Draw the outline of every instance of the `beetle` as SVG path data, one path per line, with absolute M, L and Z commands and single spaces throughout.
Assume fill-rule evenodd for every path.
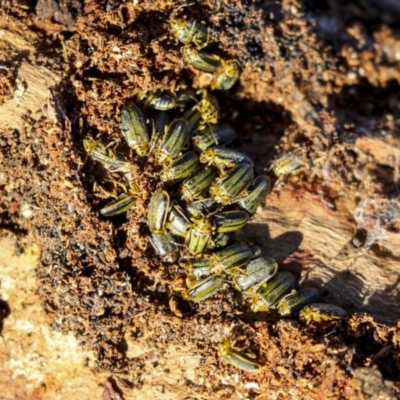
M 115 167 L 122 167 L 128 164 L 126 160 L 121 156 L 116 153 L 99 142 L 96 141 L 90 137 L 84 138 L 83 145 L 85 150 L 93 159 L 102 163 L 108 165 Z
M 180 185 L 179 191 L 182 200 L 189 203 L 198 198 L 203 193 L 208 190 L 212 183 L 216 177 L 216 172 L 213 168 L 198 167 L 194 172 L 194 173 L 184 180 Z
M 180 155 L 189 139 L 189 129 L 187 121 L 183 119 L 175 119 L 169 126 L 167 131 L 162 138 L 160 143 L 155 153 L 156 161 L 161 165 L 168 165 Z
M 204 51 L 199 51 L 189 45 L 187 45 L 182 48 L 182 54 L 185 61 L 189 64 L 196 68 L 206 72 L 213 72 L 222 66 L 222 58 L 216 54 L 209 53 Z
M 231 210 L 233 211 L 228 211 L 217 213 L 212 218 L 213 229 L 214 228 L 216 232 L 222 233 L 235 232 L 241 229 L 248 221 L 250 216 L 247 212 L 239 210 Z
M 174 235 L 186 238 L 191 225 L 189 218 L 187 217 L 182 209 L 179 205 L 175 204 L 172 207 L 170 212 L 168 216 L 167 229 Z
M 225 247 L 235 242 L 235 235 L 233 232 L 225 233 L 220 233 L 216 232 L 218 233 L 213 233 L 209 242 L 206 248 L 208 251 L 220 249 Z
M 193 253 L 202 253 L 205 249 L 211 239 L 211 235 L 213 230 L 211 223 L 208 218 L 202 218 L 198 219 L 192 219 L 191 225 L 185 240 L 185 243 L 188 249 Z
M 153 91 L 143 92 L 139 91 L 136 95 L 137 101 L 145 107 L 148 107 L 164 111 L 169 110 L 175 107 L 177 102 L 177 98 L 175 94 L 167 91 L 155 90 L 157 91 Z
M 288 272 L 284 271 L 280 271 L 267 283 L 265 283 L 259 287 L 253 299 L 251 306 L 251 311 L 256 312 L 266 312 L 277 303 L 280 299 L 294 288 L 295 282 L 293 275 Z
M 183 298 L 184 298 L 193 302 L 199 302 L 204 300 L 210 297 L 216 293 L 216 292 L 222 288 L 225 282 L 223 277 L 214 275 L 201 280 L 193 282 L 193 284 L 187 290 L 183 292 Z
M 213 274 L 218 274 L 224 272 L 226 273 L 247 264 L 251 260 L 252 256 L 252 251 L 249 246 L 242 243 L 236 243 L 221 250 L 212 254 L 211 257 L 212 261 L 210 267 L 210 272 Z
M 301 309 L 308 304 L 318 302 L 320 299 L 320 294 L 318 290 L 314 288 L 310 287 L 299 290 L 292 294 L 286 296 L 279 302 L 278 307 L 278 313 L 282 316 L 292 316 L 296 317 L 300 309 Z
M 201 127 L 204 127 L 210 124 L 215 124 L 218 122 L 219 114 L 219 105 L 217 99 L 212 95 L 205 90 L 202 90 L 202 98 L 194 108 L 199 111 L 201 118 Z
M 120 194 L 117 199 L 109 203 L 99 211 L 102 216 L 106 217 L 110 217 L 121 214 L 127 211 L 131 208 L 136 205 L 136 197 L 137 193 L 132 187 L 125 193 Z
M 217 180 L 211 185 L 210 189 L 210 193 L 212 197 L 217 203 L 226 205 L 235 202 L 240 194 L 250 185 L 252 181 L 254 176 L 254 172 L 252 166 L 248 164 L 238 164 L 235 168 L 230 171 L 226 176 Z
M 226 60 L 228 61 L 223 61 L 221 67 L 214 71 L 212 79 L 210 85 L 212 90 L 222 90 L 220 91 L 228 90 L 235 84 L 238 79 L 240 74 L 239 65 L 238 60 Z
M 213 146 L 204 151 L 200 155 L 200 162 L 206 164 L 210 165 L 214 165 L 218 168 L 222 170 L 232 168 L 240 164 L 247 164 L 253 167 L 253 162 L 251 158 L 245 154 L 239 151 L 232 149 L 224 147 L 218 146 Z
M 209 28 L 193 20 L 188 21 L 183 19 L 171 19 L 169 23 L 172 34 L 181 42 L 185 44 L 193 43 L 198 49 L 203 48 L 212 43 L 210 32 Z
M 250 247 L 252 251 L 253 255 L 252 260 L 254 260 L 263 256 L 262 251 L 260 246 L 256 244 L 251 244 Z
M 239 291 L 243 292 L 248 290 L 254 287 L 271 279 L 277 272 L 278 266 L 275 260 L 271 258 L 259 256 L 257 252 L 255 255 L 253 253 L 253 258 L 247 265 L 244 273 L 233 277 L 234 287 Z
M 295 174 L 305 169 L 306 165 L 302 160 L 300 156 L 294 153 L 288 153 L 283 155 L 277 159 L 272 163 L 270 167 L 276 176 L 280 178 L 286 175 L 291 174 Z
M 195 132 L 200 128 L 202 121 L 202 116 L 199 110 L 196 107 L 198 106 L 193 106 L 193 107 L 186 111 L 182 116 L 182 118 L 186 120 L 188 124 L 189 136 L 190 137 L 192 137 Z
M 199 163 L 198 155 L 195 152 L 191 151 L 184 154 L 184 155 L 177 159 L 165 168 L 163 170 L 160 175 L 161 181 L 166 182 L 175 183 L 181 180 L 186 178 L 194 173 Z
M 219 124 L 215 125 L 211 125 L 200 131 L 198 131 L 198 134 L 192 138 L 193 145 L 197 151 L 203 151 L 207 149 L 212 146 L 223 146 L 232 142 L 235 136 L 235 132 L 233 128 L 229 125 L 225 124 Z
M 133 101 L 127 101 L 121 109 L 121 131 L 129 147 L 135 150 L 140 157 L 144 157 L 148 152 L 150 147 L 148 130 L 144 116 L 139 107 Z
M 182 89 L 177 92 L 177 100 L 176 107 L 180 109 L 180 110 L 184 110 L 189 104 L 197 102 L 196 95 L 195 91 L 191 89 Z
M 210 269 L 212 265 L 213 260 L 209 254 L 197 254 L 194 258 L 190 263 L 185 266 L 186 274 L 190 282 L 195 281 L 202 279 L 211 275 Z
M 167 128 L 170 124 L 170 118 L 167 112 L 163 111 L 159 111 L 155 116 L 153 120 L 153 134 L 151 140 L 153 146 L 155 146 L 160 140 L 165 133 L 167 129 Z
M 159 235 L 154 233 L 150 231 L 149 236 L 150 241 L 153 247 L 159 256 L 162 257 L 165 262 L 169 263 L 173 263 L 177 261 L 179 257 L 179 248 L 175 243 L 172 234 L 168 233 Z
M 213 213 L 219 208 L 219 204 L 209 197 L 207 197 L 207 198 L 196 200 L 186 204 L 185 209 L 190 215 L 191 217 L 198 218 L 204 217 L 208 216 Z
M 210 255 L 205 255 L 200 258 L 196 258 L 192 264 L 191 273 L 194 277 L 198 278 L 209 275 L 219 275 L 223 273 L 231 273 L 236 269 L 248 263 L 252 257 L 252 252 L 249 246 L 241 243 L 236 243 Z
M 255 373 L 260 372 L 262 365 L 255 361 L 255 356 L 250 353 L 243 353 L 232 344 L 229 340 L 226 339 L 218 344 L 218 350 L 219 354 L 226 362 L 239 369 Z
M 259 206 L 264 202 L 266 197 L 271 189 L 271 181 L 269 177 L 264 175 L 259 175 L 261 176 L 256 177 L 251 184 L 246 190 L 242 192 L 240 198 L 236 201 L 242 208 L 251 214 L 254 214 Z
M 304 323 L 308 324 L 312 322 L 319 323 L 326 321 L 345 319 L 349 317 L 346 311 L 337 305 L 325 303 L 312 303 L 307 305 L 299 311 L 298 316 L 299 320 Z
M 152 197 L 149 204 L 148 210 L 147 223 L 150 230 L 152 232 L 159 235 L 165 233 L 167 218 L 168 214 L 170 210 L 170 196 L 166 191 L 162 190 L 158 190 Z

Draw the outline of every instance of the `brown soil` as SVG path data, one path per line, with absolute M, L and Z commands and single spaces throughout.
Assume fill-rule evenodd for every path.
M 400 13 L 395 2 L 356 1 L 352 2 L 276 1 L 206 1 L 179 8 L 176 1 L 86 1 L 84 6 L 77 0 L 2 1 L 0 16 L 0 247 L 1 293 L 0 399 L 100 399 L 141 399 L 151 395 L 158 399 L 394 399 L 399 397 L 400 296 L 399 283 L 400 237 L 399 171 L 400 39 Z M 119 128 L 121 106 L 135 90 L 201 88 L 207 83 L 203 75 L 181 62 L 180 47 L 168 31 L 168 19 L 178 14 L 204 22 L 211 27 L 221 54 L 239 59 L 243 68 L 239 83 L 230 92 L 218 95 L 223 121 L 232 124 L 238 133 L 234 145 L 253 157 L 257 173 L 265 173 L 275 158 L 293 151 L 310 167 L 277 183 L 263 207 L 239 236 L 259 243 L 266 254 L 278 260 L 280 268 L 294 273 L 300 284 L 322 288 L 325 300 L 348 309 L 351 319 L 318 327 L 300 325 L 297 321 L 249 313 L 242 298 L 228 288 L 198 306 L 182 300 L 180 293 L 185 284 L 182 267 L 163 264 L 149 245 L 143 230 L 150 189 L 139 173 L 140 163 L 122 141 Z M 97 212 L 108 200 L 101 187 L 112 190 L 113 175 L 87 158 L 81 142 L 88 134 L 116 147 L 133 162 L 129 175 L 142 190 L 137 207 L 122 217 L 105 220 Z M 226 335 L 254 351 L 265 368 L 257 375 L 247 374 L 221 362 L 215 346 Z

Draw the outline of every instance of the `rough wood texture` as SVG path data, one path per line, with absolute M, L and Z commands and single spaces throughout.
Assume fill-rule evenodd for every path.
M 25 58 L 23 54 L 27 55 L 35 50 L 34 44 L 29 41 L 30 32 L 27 32 L 27 38 L 21 36 L 6 29 L 7 23 L 4 17 L 0 21 L 0 52 L 4 55 L 6 59 L 20 59 L 11 89 L 9 93 L 3 95 L 1 102 L 1 111 L 0 130 L 13 129 L 22 129 L 24 125 L 24 116 L 28 113 L 31 119 L 38 120 L 44 117 L 50 117 L 55 118 L 55 114 L 51 115 L 49 113 L 54 113 L 55 111 L 49 103 L 52 96 L 50 90 L 53 87 L 60 81 L 61 77 L 55 73 L 44 67 L 30 64 Z

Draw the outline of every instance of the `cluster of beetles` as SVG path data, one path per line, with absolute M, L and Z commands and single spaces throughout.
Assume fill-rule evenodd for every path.
M 147 225 L 149 239 L 156 252 L 167 263 L 179 263 L 185 267 L 187 288 L 182 296 L 189 301 L 200 302 L 212 296 L 228 283 L 236 290 L 249 295 L 251 312 L 267 312 L 273 308 L 282 316 L 294 317 L 305 323 L 319 323 L 323 321 L 346 318 L 346 312 L 338 306 L 320 302 L 319 290 L 310 287 L 295 291 L 295 277 L 288 272 L 278 270 L 276 260 L 264 256 L 257 245 L 238 242 L 234 234 L 245 225 L 264 201 L 271 188 L 270 178 L 266 175 L 255 176 L 252 161 L 247 155 L 227 146 L 234 140 L 235 132 L 231 126 L 219 123 L 219 106 L 215 97 L 207 90 L 196 92 L 190 89 L 184 89 L 174 93 L 158 90 L 150 92 L 138 92 L 121 108 L 121 130 L 127 144 L 140 159 L 145 157 L 154 164 L 159 176 L 157 187 L 148 205 Z M 184 60 L 193 67 L 211 75 L 210 86 L 212 90 L 229 90 L 239 78 L 239 63 L 235 60 L 228 60 L 207 50 L 213 43 L 209 29 L 200 23 L 183 19 L 171 19 L 170 30 L 177 40 L 183 43 L 182 52 Z M 258 372 L 262 367 L 252 356 L 235 347 L 233 343 L 226 339 L 217 345 L 220 355 L 225 361 L 238 368 L 252 372 Z M 123 170 L 128 161 L 109 147 L 89 137 L 84 140 L 84 148 L 93 159 L 117 170 Z M 105 217 L 111 217 L 125 212 L 136 204 L 137 193 L 132 187 L 101 209 L 100 214 Z

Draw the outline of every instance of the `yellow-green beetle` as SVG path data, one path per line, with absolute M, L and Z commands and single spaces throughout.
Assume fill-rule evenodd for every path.
M 200 255 L 196 255 L 192 261 L 186 266 L 186 273 L 190 281 L 197 281 L 211 275 L 210 269 L 212 264 L 212 260 L 211 255 L 207 254 L 202 254 Z
M 150 241 L 153 247 L 159 256 L 163 258 L 164 262 L 173 263 L 177 261 L 179 257 L 179 247 L 175 244 L 173 236 L 169 233 L 160 235 L 154 233 L 150 231 L 149 235 Z
M 253 162 L 251 158 L 245 154 L 237 150 L 232 149 L 218 146 L 214 146 L 207 149 L 200 154 L 200 162 L 206 164 L 211 165 L 215 165 L 217 168 L 222 170 L 232 168 L 240 164 L 247 164 L 253 167 Z
M 239 195 L 250 185 L 252 181 L 254 176 L 254 172 L 252 166 L 248 164 L 239 164 L 233 169 L 223 178 L 221 178 L 214 182 L 210 188 L 210 193 L 212 197 L 217 203 L 225 205 L 235 202 Z
M 191 151 L 186 153 L 171 164 L 162 170 L 160 177 L 161 181 L 166 182 L 171 182 L 175 183 L 181 180 L 186 178 L 194 173 L 199 163 L 198 155 L 195 152 Z
M 196 106 L 194 106 L 188 110 L 182 115 L 182 119 L 184 119 L 188 122 L 189 137 L 192 137 L 195 132 L 200 128 L 202 120 L 202 116 L 199 110 L 197 110 Z
M 223 273 L 230 273 L 248 263 L 251 259 L 252 255 L 252 251 L 247 245 L 240 243 L 236 243 L 210 255 L 204 255 L 203 257 L 197 258 L 193 261 L 191 272 L 194 277 L 198 278 L 209 275 L 219 275 Z
M 219 290 L 221 289 L 225 282 L 223 277 L 213 275 L 199 281 L 195 281 L 188 290 L 183 293 L 183 297 L 188 300 L 195 302 L 199 302 L 204 300 L 215 294 Z
M 231 126 L 226 124 L 218 124 L 209 126 L 202 130 L 197 132 L 197 135 L 193 137 L 192 141 L 195 148 L 199 151 L 203 151 L 213 146 L 222 146 L 228 144 L 233 141 L 235 136 L 235 132 Z
M 165 133 L 167 129 L 167 128 L 170 124 L 170 118 L 167 112 L 163 111 L 159 111 L 155 116 L 153 120 L 153 132 L 152 139 L 151 137 L 152 146 L 156 146 Z
M 219 114 L 219 105 L 217 99 L 212 95 L 205 90 L 202 90 L 202 98 L 194 108 L 198 110 L 201 116 L 201 126 L 206 126 L 210 124 L 215 124 L 218 122 Z
M 212 261 L 210 267 L 210 272 L 213 274 L 228 273 L 245 265 L 251 260 L 253 254 L 249 246 L 242 243 L 236 243 L 221 250 L 212 254 L 211 257 Z
M 190 228 L 186 237 L 185 243 L 190 252 L 197 254 L 203 252 L 206 248 L 208 244 L 211 239 L 212 230 L 212 226 L 210 222 L 207 218 L 202 218 L 200 219 L 193 219 Z
M 261 257 L 256 254 L 256 258 L 250 261 L 245 270 L 244 273 L 233 277 L 234 287 L 239 291 L 243 292 L 248 290 L 262 283 L 266 282 L 272 278 L 277 272 L 278 266 L 275 260 L 271 258 L 265 257 Z
M 200 218 L 208 216 L 213 213 L 219 208 L 219 204 L 214 201 L 214 199 L 210 198 L 203 198 L 205 199 L 201 199 L 193 201 L 187 204 L 186 203 L 185 209 L 191 217 L 196 218 Z
M 280 271 L 267 283 L 265 283 L 257 290 L 252 302 L 251 307 L 251 311 L 256 312 L 266 312 L 277 303 L 280 299 L 294 288 L 295 282 L 293 275 L 288 272 L 284 271 Z
M 346 311 L 340 307 L 336 305 L 325 303 L 313 303 L 306 306 L 299 311 L 298 316 L 300 321 L 308 324 L 313 322 L 317 323 L 321 323 L 325 321 L 330 321 L 334 320 L 345 319 L 349 317 Z
M 211 239 L 208 244 L 206 250 L 208 251 L 220 249 L 228 246 L 234 243 L 235 241 L 235 235 L 232 231 L 228 233 L 216 233 L 212 234 Z
M 274 161 L 269 169 L 272 169 L 274 173 L 277 177 L 281 178 L 286 175 L 291 174 L 295 174 L 307 168 L 306 164 L 302 161 L 302 157 L 300 155 L 293 153 L 289 153 L 283 155 Z
M 147 223 L 150 230 L 152 232 L 159 235 L 165 233 L 167 218 L 168 214 L 170 210 L 170 199 L 169 195 L 166 191 L 162 190 L 157 190 L 154 194 L 151 199 L 149 204 L 148 211 Z
M 199 49 L 203 48 L 212 43 L 210 32 L 209 28 L 197 22 L 192 20 L 188 21 L 183 19 L 172 19 L 169 23 L 172 34 L 181 42 L 185 44 L 193 43 Z
M 197 101 L 196 97 L 196 93 L 193 90 L 189 89 L 182 89 L 177 92 L 177 103 L 176 105 L 180 110 L 184 110 L 189 104 L 198 102 Z
M 279 302 L 278 307 L 278 313 L 283 316 L 291 316 L 296 317 L 300 309 L 311 303 L 317 303 L 320 299 L 320 294 L 318 290 L 314 288 L 310 287 L 311 288 L 305 288 L 293 293 L 286 296 Z
M 244 211 L 238 210 L 231 210 L 233 211 L 228 211 L 215 214 L 212 219 L 213 228 L 214 228 L 216 232 L 225 233 L 231 232 L 235 232 L 241 229 L 248 221 L 250 217 L 248 213 Z
M 124 158 L 102 144 L 89 137 L 84 139 L 83 144 L 85 150 L 93 159 L 102 163 L 108 165 L 115 167 L 119 167 L 126 166 L 127 162 Z
M 210 84 L 212 90 L 228 90 L 235 84 L 238 79 L 240 74 L 239 65 L 238 60 L 229 60 L 222 63 L 221 67 L 215 71 L 214 71 L 212 80 Z
M 262 367 L 255 359 L 254 355 L 250 353 L 244 353 L 240 351 L 241 350 L 236 348 L 226 339 L 218 344 L 218 352 L 222 359 L 231 365 L 239 369 L 249 372 L 256 373 L 260 371 Z
M 256 177 L 249 187 L 245 191 L 241 193 L 240 199 L 236 202 L 244 209 L 251 214 L 254 214 L 259 206 L 265 201 L 266 197 L 270 191 L 271 187 L 271 181 L 269 177 L 264 175 L 259 175 L 261 176 Z
M 172 207 L 168 217 L 167 228 L 173 235 L 182 237 L 186 238 L 189 231 L 191 225 L 190 221 L 180 206 L 175 204 Z
M 253 255 L 252 260 L 254 260 L 263 256 L 262 250 L 260 246 L 256 244 L 250 244 L 250 247 L 252 251 Z
M 216 177 L 216 172 L 213 168 L 198 167 L 194 173 L 183 181 L 180 186 L 180 192 L 182 200 L 189 203 L 200 196 L 203 193 L 208 190 L 212 183 Z
M 137 101 L 145 107 L 148 107 L 164 111 L 172 109 L 176 106 L 177 99 L 175 94 L 167 91 L 156 90 L 156 91 L 141 92 L 141 91 L 136 94 Z
M 148 152 L 150 147 L 148 130 L 144 116 L 139 107 L 131 101 L 127 101 L 121 110 L 121 131 L 129 147 L 135 150 L 137 154 L 141 157 L 145 156 Z
M 175 119 L 170 125 L 166 133 L 162 138 L 158 147 L 155 154 L 157 162 L 161 165 L 168 165 L 180 155 L 189 139 L 188 124 L 186 120 L 182 119 Z
M 182 48 L 182 54 L 185 61 L 189 64 L 196 68 L 206 72 L 213 72 L 222 66 L 222 58 L 216 54 L 209 53 L 204 51 L 199 51 L 189 45 L 187 45 Z
M 136 204 L 136 198 L 133 194 L 129 193 L 124 193 L 120 195 L 117 199 L 109 203 L 104 207 L 100 210 L 100 214 L 105 217 L 110 217 L 121 214 L 127 211 L 131 208 Z

